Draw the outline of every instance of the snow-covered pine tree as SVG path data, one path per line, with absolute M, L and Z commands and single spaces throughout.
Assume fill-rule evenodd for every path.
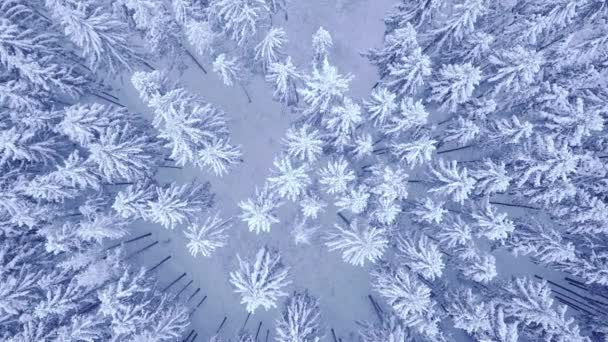
M 416 237 L 402 234 L 396 238 L 396 248 L 399 259 L 413 271 L 419 274 L 428 280 L 432 281 L 442 276 L 444 265 L 441 253 L 438 246 L 430 241 L 426 235 L 420 235 Z
M 157 145 L 156 141 L 135 129 L 129 123 L 121 126 L 117 125 L 111 125 L 106 127 L 100 134 L 99 138 L 87 145 L 89 156 L 86 162 L 95 166 L 99 171 L 100 176 L 108 182 L 118 182 L 125 181 L 129 182 L 151 176 L 158 162 L 155 145 Z M 134 130 L 139 134 L 133 135 Z
M 411 168 L 413 168 L 431 161 L 434 151 L 435 153 L 438 141 L 434 140 L 427 134 L 422 134 L 413 137 L 413 140 L 408 142 L 396 142 L 391 144 L 389 148 L 391 153 L 402 162 L 404 162 Z
M 282 205 L 282 203 L 279 199 L 277 194 L 273 192 L 268 184 L 264 184 L 266 185 L 260 190 L 256 188 L 254 200 L 250 199 L 239 202 L 239 206 L 242 211 L 240 216 L 241 220 L 247 223 L 249 230 L 258 234 L 261 232 L 269 232 L 272 224 L 279 223 L 279 220 L 275 214 L 276 209 Z
M 165 228 L 170 229 L 174 229 L 176 225 L 180 225 L 184 223 L 194 223 L 197 214 L 204 212 L 212 206 L 214 202 L 214 195 L 210 192 L 210 182 L 191 181 L 193 182 L 180 185 L 176 183 L 171 183 L 165 186 L 156 188 L 156 197 L 147 202 L 147 215 L 151 221 L 161 224 Z
M 310 118 L 313 122 L 317 120 L 319 115 L 323 115 L 327 113 L 337 104 L 341 102 L 349 88 L 350 83 L 353 78 L 351 74 L 343 75 L 339 74 L 337 68 L 331 65 L 326 57 L 319 63 L 320 65 L 314 68 L 311 75 L 304 77 L 305 87 L 299 90 L 305 105 L 303 113 Z
M 472 216 L 476 223 L 477 233 L 479 236 L 483 236 L 491 240 L 502 240 L 508 237 L 515 229 L 514 223 L 509 219 L 507 214 L 498 212 L 496 208 L 486 200 L 472 211 Z
M 242 68 L 236 58 L 237 57 L 230 57 L 223 53 L 218 55 L 215 59 L 213 63 L 213 71 L 217 73 L 224 84 L 229 87 L 239 83 L 243 76 L 243 72 Z
M 356 175 L 351 168 L 347 160 L 343 158 L 339 158 L 329 162 L 327 167 L 320 170 L 319 173 L 320 178 L 319 183 L 325 187 L 325 191 L 329 194 L 339 194 L 344 192 L 348 189 L 348 184 L 356 179 Z
M 422 316 L 432 308 L 431 289 L 403 267 L 396 268 L 387 264 L 383 264 L 376 267 L 372 272 L 372 288 L 384 298 L 394 311 L 397 316 L 407 322 L 415 322 L 414 318 L 418 318 Z
M 393 93 L 385 88 L 381 87 L 376 87 L 372 92 L 369 100 L 365 100 L 363 103 L 369 117 L 377 127 L 382 127 L 386 124 L 391 121 L 393 114 L 398 110 L 397 96 Z
M 225 113 L 214 106 L 204 101 L 198 96 L 185 89 L 180 87 L 172 89 L 165 72 L 159 71 L 151 72 L 137 72 L 133 74 L 131 81 L 145 103 L 154 110 L 155 115 L 153 124 L 160 132 L 159 137 L 167 142 L 165 146 L 171 149 L 170 158 L 175 160 L 176 164 L 182 166 L 191 163 L 200 167 L 210 168 L 217 175 L 222 175 L 226 173 L 229 166 L 240 162 L 240 154 L 238 146 L 232 145 L 229 141 Z
M 283 144 L 285 145 L 288 155 L 293 158 L 296 158 L 303 162 L 313 163 L 322 155 L 324 142 L 319 131 L 306 124 L 302 124 L 300 127 L 293 126 L 288 129 L 283 140 Z
M 381 259 L 389 244 L 388 233 L 385 228 L 374 226 L 368 223 L 360 223 L 355 219 L 345 228 L 338 224 L 334 224 L 334 230 L 327 233 L 325 243 L 330 251 L 341 251 L 343 260 L 346 262 L 356 266 L 363 266 L 366 261 L 374 263 Z
M 319 300 L 306 292 L 294 292 L 286 301 L 280 316 L 275 325 L 276 335 L 276 342 L 290 342 L 294 341 L 303 342 L 317 342 L 323 335 L 323 330 L 321 320 L 321 312 L 319 306 Z
M 392 63 L 388 65 L 388 73 L 384 81 L 382 82 L 384 86 L 399 96 L 412 96 L 424 85 L 425 79 L 429 77 L 432 71 L 430 58 L 424 54 L 421 48 L 417 47 L 412 50 L 405 56 L 401 56 Z
M 119 8 L 122 13 L 122 18 L 136 28 L 141 33 L 143 41 L 146 45 L 148 52 L 158 57 L 168 57 L 172 63 L 183 67 L 183 63 L 180 58 L 183 54 L 185 50 L 182 40 L 180 26 L 172 14 L 170 9 L 163 1 L 149 0 L 119 0 L 114 8 Z
M 391 313 L 392 314 L 385 314 L 379 323 L 363 322 L 358 322 L 360 327 L 358 331 L 363 342 L 413 342 L 413 335 L 409 327 L 403 323 L 401 319 Z
M 235 288 L 235 292 L 241 294 L 241 303 L 245 305 L 248 312 L 252 313 L 260 306 L 267 310 L 276 307 L 276 302 L 279 298 L 289 295 L 282 289 L 291 283 L 287 278 L 289 268 L 284 265 L 278 251 L 263 246 L 257 253 L 255 259 L 252 263 L 245 261 L 238 257 L 239 269 L 230 273 L 230 282 Z
M 280 197 L 292 201 L 298 200 L 304 193 L 306 188 L 311 184 L 311 180 L 308 175 L 309 167 L 306 163 L 299 166 L 293 166 L 289 157 L 283 157 L 283 158 L 275 160 L 273 164 L 276 170 L 272 170 L 274 175 L 274 176 L 268 178 L 268 183 L 272 190 L 276 191 Z
M 274 62 L 269 65 L 265 76 L 267 81 L 274 84 L 274 90 L 273 95 L 274 99 L 288 106 L 293 106 L 297 104 L 299 100 L 296 82 L 302 79 L 302 75 L 297 70 L 292 61 L 291 56 L 287 56 L 284 62 Z
M 256 34 L 260 25 L 268 18 L 270 8 L 264 0 L 211 0 L 208 9 L 210 18 L 218 23 L 223 34 L 232 40 L 239 46 L 243 47 L 249 44 L 251 40 Z
M 286 33 L 284 29 L 280 27 L 271 27 L 264 38 L 256 45 L 254 58 L 256 62 L 260 63 L 265 74 L 270 65 L 277 62 L 284 57 L 283 48 L 288 42 Z
M 580 328 L 575 323 L 573 319 L 566 316 L 566 305 L 554 307 L 554 301 L 551 295 L 551 289 L 545 281 L 540 281 L 525 277 L 513 279 L 505 288 L 508 296 L 505 301 L 505 314 L 514 317 L 526 327 L 528 332 L 539 337 L 543 335 L 551 337 L 558 340 L 577 341 L 590 341 L 585 337 L 581 336 Z
M 453 160 L 446 162 L 441 158 L 438 163 L 430 168 L 432 174 L 437 185 L 427 191 L 432 193 L 436 193 L 443 196 L 449 197 L 454 201 L 462 205 L 466 199 L 468 199 L 474 188 L 476 180 L 468 175 L 468 168 L 459 168 L 457 162 Z
M 105 8 L 101 6 L 87 5 L 70 1 L 53 0 L 44 2 L 52 17 L 62 28 L 67 37 L 82 50 L 82 54 L 94 71 L 107 68 L 110 73 L 114 73 L 124 68 L 130 70 L 142 60 L 133 40 L 129 35 L 130 31 L 127 24 L 115 17 L 110 8 Z
M 221 219 L 217 213 L 213 216 L 209 216 L 205 221 L 196 221 L 185 229 L 184 234 L 189 240 L 187 247 L 191 255 L 195 258 L 199 254 L 205 257 L 209 257 L 217 249 L 225 246 L 227 242 L 228 236 L 226 232 L 231 226 L 231 219 Z
M 318 27 L 320 28 L 313 34 L 312 40 L 313 60 L 313 65 L 317 66 L 319 64 L 323 62 L 328 57 L 329 49 L 333 47 L 333 40 L 331 34 L 326 30 L 322 27 Z
M 447 109 L 451 111 L 455 111 L 458 105 L 463 103 L 471 98 L 475 89 L 479 84 L 482 78 L 481 71 L 470 63 L 466 63 L 461 65 L 451 64 L 444 65 L 440 70 L 437 79 L 431 83 L 432 93 L 431 100 L 439 103 L 443 109 Z

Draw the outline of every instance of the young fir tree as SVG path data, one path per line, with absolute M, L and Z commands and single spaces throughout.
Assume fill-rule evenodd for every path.
M 248 312 L 252 313 L 260 306 L 267 310 L 276 307 L 276 301 L 281 297 L 288 296 L 282 289 L 290 283 L 287 279 L 289 268 L 283 264 L 280 256 L 278 252 L 267 247 L 263 247 L 258 251 L 254 262 L 245 261 L 238 257 L 239 266 L 238 270 L 230 273 L 230 282 L 235 288 L 235 292 L 241 294 L 241 303 L 245 305 Z
M 275 328 L 278 342 L 289 342 L 293 341 L 310 342 L 318 341 L 323 335 L 323 330 L 321 320 L 321 311 L 319 305 L 319 300 L 306 292 L 294 292 L 286 301 L 280 316 L 276 323 Z
M 381 259 L 388 246 L 389 242 L 388 238 L 388 234 L 385 228 L 373 226 L 365 223 L 361 225 L 355 218 L 346 228 L 342 228 L 339 224 L 334 224 L 334 230 L 327 233 L 326 238 L 326 244 L 330 251 L 338 250 L 342 252 L 342 259 L 346 262 L 356 266 L 363 266 L 366 261 L 374 263 Z

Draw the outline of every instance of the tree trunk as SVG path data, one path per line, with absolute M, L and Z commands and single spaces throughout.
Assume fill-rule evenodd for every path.
M 137 237 L 121 242 L 113 245 L 105 249 L 107 250 L 105 251 L 120 247 L 121 246 L 125 244 L 131 243 L 139 240 L 152 235 L 152 233 L 147 233 Z
M 207 74 L 207 72 L 206 70 L 195 57 L 188 49 L 184 47 L 184 50 L 186 53 L 192 60 L 204 73 L 205 74 Z
M 249 319 L 251 315 L 251 313 L 250 311 L 247 315 L 245 320 L 242 326 L 241 330 L 244 330 Z
M 190 312 L 189 316 L 191 317 L 195 312 L 204 302 L 207 298 L 206 294 L 199 302 L 194 309 Z
M 218 327 L 216 331 L 216 335 L 217 334 L 220 332 L 224 325 L 227 319 L 227 315 L 226 317 L 225 315 L 222 321 Z
M 440 154 L 448 153 L 456 151 L 470 148 L 476 146 L 476 144 L 469 144 L 471 145 L 467 145 L 451 149 L 440 151 L 437 152 L 438 156 Z
M 247 98 L 248 102 L 248 103 L 252 103 L 252 100 L 248 91 L 245 86 L 241 83 L 239 81 L 239 86 L 241 87 Z
M 255 335 L 255 341 L 257 342 L 260 330 L 262 325 L 262 321 L 260 321 Z
M 267 329 L 266 335 L 265 342 L 268 342 L 269 338 L 269 329 Z
M 185 271 L 184 273 L 179 276 L 179 277 L 169 284 L 164 288 L 163 288 L 161 292 L 165 292 L 175 284 L 180 281 L 180 280 L 186 276 L 186 275 Z
M 126 257 L 125 260 L 127 260 L 136 255 L 154 246 L 160 242 L 158 240 L 154 242 L 134 252 Z
M 181 341 L 184 342 L 188 340 L 189 340 L 189 339 L 194 333 L 194 329 L 192 329 L 188 335 L 187 334 L 186 338 L 185 338 Z
M 540 210 L 541 208 L 534 207 L 520 204 L 513 204 L 501 202 L 491 201 L 489 201 L 490 204 L 506 206 L 511 207 L 516 207 L 520 208 L 536 210 Z
M 378 305 L 372 296 L 369 293 L 368 297 L 381 323 L 383 321 L 383 317 L 381 308 Z
M 334 342 L 338 342 L 338 340 L 336 336 L 336 334 L 333 327 L 332 329 L 331 327 L 331 331 L 333 339 Z
M 176 295 L 174 298 L 174 300 L 177 300 L 182 293 L 193 283 L 193 280 L 190 280 Z
M 172 256 L 170 255 L 163 259 L 158 263 L 146 272 L 147 273 L 151 273 L 158 268 L 164 263 L 170 259 L 171 259 Z
M 350 226 L 351 222 L 340 212 L 337 212 L 337 214 L 346 224 L 346 225 Z
M 127 107 L 126 106 L 116 101 L 105 97 L 98 94 L 94 93 L 91 92 L 90 94 L 100 99 L 102 99 L 113 104 L 123 108 Z
M 193 293 L 188 299 L 187 302 L 191 302 L 189 301 L 192 300 L 196 295 L 196 293 L 197 295 L 199 291 L 200 293 L 200 287 L 196 289 Z

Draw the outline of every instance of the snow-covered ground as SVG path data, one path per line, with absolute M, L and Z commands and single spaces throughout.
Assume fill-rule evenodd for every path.
M 162 169 L 159 178 L 186 182 L 194 178 L 210 181 L 218 199 L 214 210 L 220 211 L 224 217 L 233 216 L 234 224 L 231 230 L 229 243 L 210 258 L 193 258 L 185 248 L 187 240 L 179 227 L 170 232 L 155 224 L 141 223 L 133 227 L 132 237 L 151 231 L 152 236 L 126 246 L 129 251 L 134 251 L 156 240 L 161 243 L 133 258 L 138 265 L 151 266 L 170 254 L 171 259 L 160 267 L 156 272 L 161 285 L 167 284 L 186 271 L 188 275 L 171 288 L 176 291 L 192 279 L 194 283 L 184 292 L 189 296 L 199 286 L 201 291 L 189 304 L 194 307 L 205 294 L 208 298 L 192 317 L 192 326 L 203 340 L 213 334 L 225 315 L 229 318 L 221 331 L 228 336 L 242 327 L 247 315 L 244 307 L 228 280 L 228 273 L 236 269 L 236 254 L 251 258 L 260 247 L 266 245 L 279 249 L 290 270 L 291 284 L 287 291 L 307 289 L 321 300 L 321 307 L 327 330 L 326 340 L 331 341 L 330 327 L 345 341 L 351 341 L 349 335 L 356 330 L 356 320 L 372 319 L 373 311 L 366 295 L 370 294 L 368 269 L 349 265 L 343 262 L 338 252 L 331 254 L 319 240 L 307 246 L 295 246 L 291 235 L 296 213 L 291 209 L 280 210 L 280 223 L 273 226 L 271 232 L 257 235 L 248 231 L 246 224 L 238 220 L 238 202 L 253 195 L 256 186 L 261 186 L 268 175 L 274 157 L 280 152 L 282 139 L 289 124 L 295 117 L 272 100 L 272 89 L 258 74 L 246 86 L 254 102 L 249 103 L 240 87 L 229 88 L 223 85 L 217 75 L 211 72 L 205 74 L 193 65 L 174 79 L 228 113 L 233 141 L 241 145 L 244 162 L 221 179 L 195 168 L 173 169 Z M 381 44 L 384 30 L 383 18 L 395 0 L 356 0 L 350 1 L 317 0 L 313 1 L 292 1 L 289 6 L 290 20 L 273 23 L 286 29 L 289 41 L 286 50 L 299 68 L 308 70 L 312 55 L 311 36 L 321 25 L 332 34 L 334 42 L 330 57 L 341 73 L 354 74 L 350 95 L 357 98 L 367 97 L 377 78 L 376 71 L 360 53 Z M 270 328 L 270 341 L 274 333 L 272 328 L 279 311 L 258 309 L 246 325 L 254 334 L 260 321 L 264 321 L 260 334 L 260 341 L 265 339 L 266 329 Z M 126 83 L 118 94 L 131 110 L 147 111 L 130 85 Z M 322 229 L 328 229 L 338 218 L 333 214 L 325 218 Z M 210 61 L 200 60 L 210 72 Z

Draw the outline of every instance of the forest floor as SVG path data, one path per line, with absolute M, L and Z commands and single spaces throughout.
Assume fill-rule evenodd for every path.
M 370 292 L 369 267 L 356 267 L 343 262 L 338 252 L 329 252 L 322 241 L 315 241 L 310 245 L 295 245 L 291 233 L 296 217 L 297 205 L 284 206 L 279 212 L 280 223 L 273 225 L 271 232 L 257 235 L 249 231 L 246 224 L 239 220 L 238 202 L 254 195 L 256 186 L 261 187 L 268 176 L 273 161 L 281 149 L 281 141 L 290 123 L 297 118 L 272 99 L 272 89 L 258 73 L 246 86 L 252 99 L 251 104 L 239 87 L 229 88 L 223 85 L 218 76 L 211 71 L 210 61 L 199 59 L 209 73 L 205 74 L 192 63 L 176 80 L 184 86 L 227 112 L 233 142 L 241 145 L 244 162 L 231 170 L 228 175 L 219 178 L 195 168 L 161 169 L 158 176 L 161 181 L 185 182 L 195 178 L 210 181 L 217 200 L 215 208 L 211 212 L 219 211 L 222 217 L 233 217 L 228 246 L 218 250 L 211 258 L 191 257 L 186 247 L 187 240 L 181 229 L 167 230 L 158 225 L 140 222 L 133 226 L 132 237 L 151 232 L 151 236 L 126 246 L 128 252 L 133 252 L 155 241 L 160 243 L 131 259 L 136 265 L 150 267 L 169 255 L 172 257 L 155 271 L 162 288 L 183 273 L 188 274 L 170 289 L 176 290 L 193 280 L 180 298 L 188 298 L 198 288 L 202 289 L 188 304 L 194 308 L 204 295 L 208 297 L 192 316 L 192 328 L 198 333 L 199 341 L 208 339 L 214 333 L 224 316 L 228 317 L 222 331 L 224 336 L 229 337 L 243 326 L 247 313 L 229 282 L 229 273 L 237 268 L 237 254 L 245 258 L 252 258 L 260 247 L 267 245 L 280 251 L 284 261 L 290 268 L 290 278 L 292 282 L 287 291 L 307 289 L 320 299 L 322 313 L 327 332 L 325 341 L 332 341 L 330 329 L 344 342 L 355 340 L 356 320 L 375 320 L 373 309 L 367 297 Z M 376 69 L 359 53 L 382 44 L 384 28 L 383 18 L 396 1 L 390 0 L 312 0 L 291 2 L 288 9 L 289 21 L 277 17 L 273 25 L 285 27 L 289 41 L 286 51 L 300 70 L 309 71 L 312 55 L 311 36 L 321 26 L 331 33 L 334 43 L 329 58 L 342 74 L 351 73 L 354 77 L 349 95 L 356 99 L 367 97 L 377 79 Z M 255 335 L 259 322 L 263 322 L 258 341 L 265 341 L 266 329 L 270 329 L 270 341 L 274 340 L 274 322 L 282 305 L 282 300 L 276 309 L 265 311 L 260 307 L 248 320 L 247 329 Z M 149 112 L 140 101 L 127 76 L 117 94 L 131 111 Z M 334 211 L 330 207 L 321 223 L 321 233 L 338 221 Z M 509 263 L 497 255 L 499 272 L 503 267 L 500 262 Z M 517 272 L 529 273 L 526 265 Z

